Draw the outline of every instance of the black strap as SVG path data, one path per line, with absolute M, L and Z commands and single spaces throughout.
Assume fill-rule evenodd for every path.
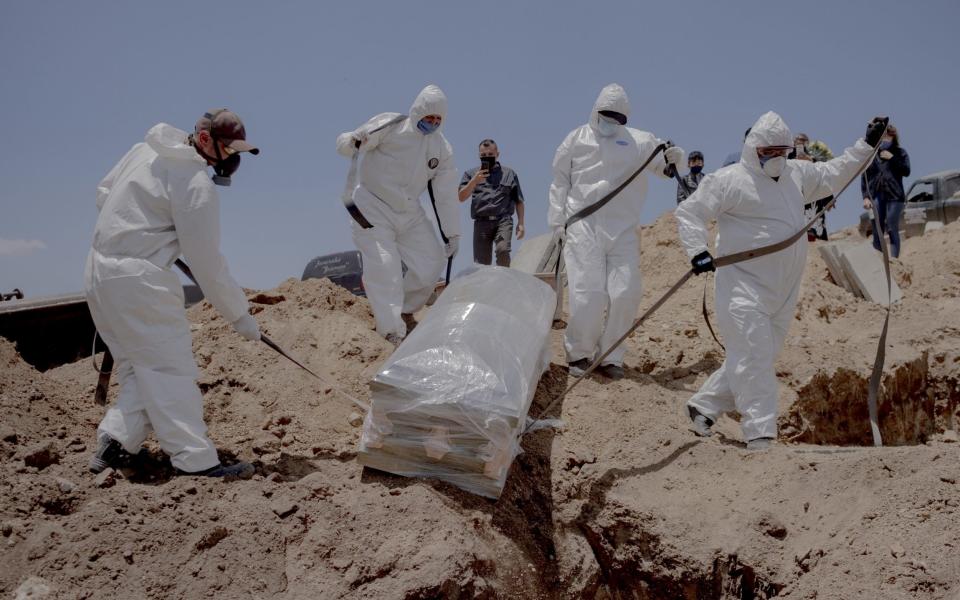
M 658 153 L 664 151 L 668 146 L 664 143 L 660 143 L 638 169 L 616 188 L 593 204 L 582 209 L 567 219 L 564 225 L 565 229 L 574 223 L 596 212 L 616 196 L 632 182 L 636 177 L 640 175 Z
M 351 217 L 364 229 L 369 229 L 373 227 L 353 202 L 351 202 L 345 206 Z
M 353 219 L 364 229 L 371 229 L 373 226 L 363 215 L 359 209 L 351 199 L 344 201 L 345 208 Z M 370 135 L 376 133 L 388 127 L 401 122 L 407 118 L 407 115 L 399 115 L 372 130 L 367 134 Z
M 431 180 L 428 180 L 427 187 L 431 203 L 436 219 L 441 238 L 445 244 L 449 244 L 449 239 L 445 234 L 443 230 L 437 207 L 434 193 L 431 178 Z M 445 280 L 445 284 L 449 285 L 451 275 L 453 256 L 447 258 L 447 264 Z

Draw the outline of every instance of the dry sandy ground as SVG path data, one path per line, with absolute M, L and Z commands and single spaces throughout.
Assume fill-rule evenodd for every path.
M 152 441 L 137 467 L 97 479 L 84 469 L 102 410 L 91 402 L 96 376 L 88 360 L 40 373 L 21 361 L 13 346 L 0 339 L 0 595 L 27 598 L 770 598 L 960 598 L 960 450 L 955 431 L 960 420 L 960 252 L 960 223 L 909 241 L 895 271 L 905 298 L 893 311 L 881 419 L 888 448 L 869 448 L 865 387 L 884 309 L 856 299 L 830 282 L 812 246 L 800 308 L 778 367 L 781 383 L 781 443 L 765 454 L 745 453 L 735 420 L 723 418 L 713 439 L 700 440 L 687 431 L 681 405 L 723 358 L 698 315 L 702 283 L 695 279 L 628 341 L 627 378 L 615 383 L 599 377 L 584 382 L 553 413 L 568 424 L 564 430 L 529 433 L 500 500 L 493 503 L 439 482 L 406 479 L 360 468 L 354 461 L 358 436 L 349 402 L 261 345 L 241 341 L 207 304 L 190 309 L 208 424 L 224 460 L 255 460 L 259 474 L 251 481 L 226 482 L 175 476 Z M 351 394 L 366 400 L 368 379 L 392 348 L 375 334 L 367 303 L 324 281 L 290 282 L 250 298 L 260 324 L 273 338 Z M 688 268 L 669 215 L 642 231 L 645 308 Z M 538 388 L 534 414 L 567 384 L 559 331 L 553 332 L 554 363 Z

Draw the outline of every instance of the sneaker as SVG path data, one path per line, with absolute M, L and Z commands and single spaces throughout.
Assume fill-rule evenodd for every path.
M 230 478 L 249 479 L 255 474 L 255 468 L 252 464 L 244 462 L 239 462 L 232 465 L 225 465 L 219 464 L 211 468 L 202 471 L 194 472 L 187 472 L 178 470 L 178 475 L 191 476 L 200 476 L 224 478 Z
M 109 467 L 114 468 L 119 468 L 125 465 L 134 456 L 124 450 L 121 444 L 106 434 L 102 434 L 98 436 L 96 452 L 89 459 L 88 465 L 91 472 L 96 473 L 100 473 Z
M 624 368 L 622 366 L 613 364 L 601 365 L 597 370 L 606 377 L 613 380 L 620 380 L 624 378 L 625 374 Z
M 569 363 L 568 362 L 569 374 L 574 377 L 582 377 L 591 363 L 590 359 L 583 358 Z
M 711 437 L 713 432 L 711 428 L 715 421 L 702 414 L 695 408 L 689 405 L 687 406 L 691 421 L 690 430 L 694 432 L 697 436 L 704 437 Z
M 756 438 L 747 442 L 746 447 L 747 451 L 764 451 L 769 449 L 774 442 L 774 438 L 764 437 Z
M 402 319 L 406 326 L 408 336 L 418 325 L 418 321 L 414 317 L 412 313 L 402 313 L 401 315 Z
M 399 334 L 394 333 L 390 333 L 385 335 L 385 339 L 396 347 L 399 346 L 403 339 Z

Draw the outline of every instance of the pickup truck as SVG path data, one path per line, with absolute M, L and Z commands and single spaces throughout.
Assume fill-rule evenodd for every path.
M 906 194 L 906 201 L 899 228 L 908 237 L 922 234 L 927 222 L 939 222 L 945 224 L 960 219 L 960 170 L 948 170 L 920 177 L 911 184 Z M 872 234 L 871 215 L 870 211 L 865 211 L 861 214 L 858 229 L 863 236 L 868 237 Z

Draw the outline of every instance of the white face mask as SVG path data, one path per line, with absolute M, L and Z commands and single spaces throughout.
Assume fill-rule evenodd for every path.
M 621 126 L 617 121 L 606 118 L 602 115 L 598 115 L 598 132 L 603 137 L 611 137 L 618 134 Z
M 776 178 L 780 176 L 786 164 L 786 157 L 780 156 L 765 159 L 759 158 L 763 172 L 772 178 Z

